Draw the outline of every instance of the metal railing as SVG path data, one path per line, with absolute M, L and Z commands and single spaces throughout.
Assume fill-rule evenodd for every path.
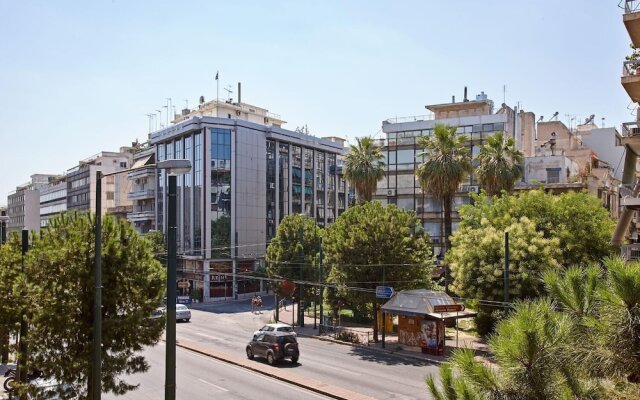
M 640 75 L 640 60 L 633 60 L 629 61 L 625 61 L 623 64 L 623 68 L 622 75 L 624 77 Z
M 629 260 L 640 260 L 640 243 L 634 243 L 632 244 L 627 244 L 622 246 L 621 251 L 621 255 L 624 259 Z
M 358 344 L 368 345 L 373 342 L 373 333 L 371 332 L 354 329 L 341 326 L 330 325 L 320 324 L 320 329 L 324 334 L 334 338 L 334 339 L 348 342 Z
M 637 120 L 632 122 L 627 122 L 622 124 L 622 136 L 625 137 L 629 137 L 636 136 L 640 135 L 640 124 Z
M 394 117 L 388 118 L 383 122 L 388 123 L 399 123 L 412 122 L 432 120 L 434 119 L 434 114 L 432 113 L 428 113 L 430 114 L 422 115 L 411 116 L 399 117 Z
M 625 13 L 632 13 L 640 11 L 640 0 L 621 0 L 618 6 L 623 9 Z

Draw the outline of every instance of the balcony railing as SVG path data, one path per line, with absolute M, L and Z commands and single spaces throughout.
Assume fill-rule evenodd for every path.
M 619 7 L 624 9 L 625 14 L 628 13 L 632 13 L 640 11 L 640 0 L 621 0 L 619 4 Z
M 623 77 L 632 76 L 640 76 L 640 60 L 633 60 L 631 61 L 625 61 L 623 64 L 623 71 L 622 73 Z
M 621 251 L 621 255 L 624 259 L 629 260 L 639 260 L 640 258 L 640 243 L 633 243 L 631 244 L 627 244 L 622 246 Z
M 434 116 L 433 112 L 428 114 L 424 115 L 409 116 L 403 117 L 395 117 L 389 118 L 384 121 L 386 123 L 399 123 L 412 122 L 433 120 Z
M 640 136 L 640 124 L 637 120 L 632 122 L 627 122 L 622 124 L 622 135 L 623 137 L 627 137 Z

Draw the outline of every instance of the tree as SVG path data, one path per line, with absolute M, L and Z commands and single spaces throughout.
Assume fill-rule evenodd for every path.
M 509 294 L 511 299 L 521 299 L 537 297 L 544 293 L 544 286 L 539 277 L 542 272 L 559 270 L 560 264 L 555 260 L 561 255 L 558 246 L 558 239 L 545 239 L 542 233 L 535 230 L 535 224 L 526 217 L 522 217 L 519 221 L 513 223 L 503 230 L 499 230 L 485 222 L 480 228 L 463 227 L 452 236 L 453 246 L 446 259 L 451 268 L 453 279 L 452 290 L 463 297 L 495 301 L 502 301 L 504 292 L 503 276 L 505 262 L 504 231 L 509 232 L 510 265 L 509 282 Z
M 498 324 L 495 335 L 489 340 L 489 347 L 495 356 L 496 368 L 491 367 L 481 361 L 475 359 L 473 351 L 469 349 L 458 349 L 454 351 L 449 363 L 441 368 L 440 372 L 444 383 L 454 382 L 453 391 L 449 389 L 450 399 L 474 399 L 531 400 L 546 399 L 550 400 L 573 399 L 592 399 L 599 398 L 599 386 L 585 377 L 584 367 L 571 358 L 566 345 L 572 333 L 572 321 L 568 316 L 555 310 L 554 304 L 545 298 L 533 301 L 516 303 L 513 313 L 509 317 Z M 429 389 L 435 397 L 434 387 L 427 381 Z
M 424 150 L 416 157 L 422 157 L 423 161 L 418 167 L 415 172 L 423 191 L 442 201 L 444 213 L 444 223 L 445 251 L 451 247 L 450 238 L 452 230 L 452 200 L 460 184 L 471 171 L 471 159 L 469 150 L 466 146 L 467 137 L 456 133 L 456 127 L 451 127 L 437 123 L 432 136 L 419 136 L 417 144 Z
M 345 178 L 355 187 L 357 194 L 359 203 L 371 201 L 372 197 L 376 190 L 377 184 L 385 175 L 385 166 L 384 157 L 379 147 L 375 146 L 374 139 L 370 137 L 364 137 L 362 138 L 356 138 L 357 142 L 357 146 L 350 146 L 350 150 L 345 157 L 344 172 Z
M 383 206 L 378 200 L 350 208 L 338 217 L 335 222 L 326 229 L 323 245 L 325 257 L 325 264 L 329 270 L 328 281 L 338 285 L 338 296 L 348 299 L 350 304 L 360 309 L 372 304 L 374 324 L 374 340 L 378 341 L 377 317 L 378 301 L 375 297 L 375 287 L 385 282 L 397 291 L 401 290 L 431 287 L 431 270 L 433 266 L 433 258 L 428 236 L 424 231 L 415 213 L 403 210 L 393 205 Z
M 546 239 L 558 238 L 561 255 L 556 260 L 565 267 L 572 265 L 587 265 L 592 262 L 597 262 L 612 254 L 613 248 L 609 243 L 615 224 L 607 210 L 603 208 L 599 199 L 587 192 L 570 192 L 559 195 L 553 195 L 540 190 L 532 190 L 513 195 L 495 196 L 490 198 L 483 194 L 475 196 L 473 204 L 463 206 L 459 211 L 461 219 L 459 229 L 479 228 L 483 225 L 493 226 L 497 231 L 504 230 L 514 222 L 525 216 L 535 224 L 535 230 L 543 233 Z
M 300 214 L 291 214 L 284 217 L 278 227 L 275 235 L 267 249 L 267 273 L 270 278 L 282 278 L 293 281 L 318 281 L 318 272 L 317 263 L 320 247 L 320 238 L 323 232 L 316 224 L 313 219 Z M 307 297 L 315 293 L 315 287 L 306 286 L 302 297 Z M 275 290 L 282 295 L 282 282 L 275 284 Z
M 29 354 L 29 365 L 42 370 L 45 375 L 73 385 L 85 400 L 90 392 L 93 334 L 95 235 L 95 218 L 91 215 L 76 212 L 58 215 L 37 235 L 33 235 L 26 271 L 30 284 L 27 300 L 30 307 Z M 107 214 L 102 220 L 102 391 L 121 394 L 137 388 L 124 380 L 124 375 L 146 371 L 149 367 L 143 356 L 137 354 L 143 347 L 157 343 L 163 330 L 163 320 L 148 318 L 161 301 L 165 288 L 165 275 L 162 266 L 154 259 L 149 242 L 137 234 L 127 221 L 119 221 Z
M 153 230 L 144 235 L 144 238 L 150 242 L 151 248 L 153 253 L 158 260 L 162 263 L 166 263 L 166 255 L 167 253 L 166 240 L 165 236 L 162 231 L 157 230 Z
M 20 323 L 20 310 L 22 306 L 20 292 L 21 287 L 19 281 L 22 275 L 21 270 L 21 249 L 19 239 L 17 235 L 11 235 L 6 244 L 0 246 L 0 291 L 3 295 L 0 301 L 0 358 L 3 363 L 8 363 L 9 345 L 9 337 L 17 332 L 17 328 Z
M 523 153 L 517 149 L 513 137 L 509 137 L 505 136 L 504 132 L 500 131 L 489 137 L 486 142 L 480 149 L 477 159 L 479 162 L 479 166 L 475 172 L 478 177 L 481 185 L 489 195 L 496 195 L 503 191 L 512 192 L 516 181 L 523 175 Z

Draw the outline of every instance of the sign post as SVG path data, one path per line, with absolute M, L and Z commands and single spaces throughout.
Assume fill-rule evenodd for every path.
M 377 286 L 376 289 L 376 298 L 388 299 L 392 297 L 394 293 L 394 291 L 392 287 L 384 286 Z

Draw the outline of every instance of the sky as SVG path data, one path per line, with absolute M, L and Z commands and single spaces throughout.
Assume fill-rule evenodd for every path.
M 103 151 L 115 151 L 137 140 L 146 141 L 149 130 L 148 113 L 154 113 L 171 99 L 176 108 L 194 107 L 201 95 L 207 100 L 216 98 L 215 74 L 219 72 L 220 97 L 228 96 L 224 88 L 231 84 L 235 101 L 237 82 L 242 82 L 242 101 L 281 115 L 289 130 L 306 124 L 311 135 L 344 137 L 381 136 L 381 122 L 387 118 L 427 114 L 424 105 L 450 102 L 454 94 L 459 102 L 467 85 L 470 99 L 483 90 L 498 106 L 504 102 L 549 118 L 557 111 L 565 124 L 573 116 L 579 121 L 595 113 L 595 123 L 619 127 L 622 123 L 635 120 L 635 112 L 620 82 L 624 57 L 631 51 L 618 0 L 456 1 L 301 0 L 281 1 L 165 1 L 159 0 L 31 1 L 0 0 L 0 204 L 6 204 L 6 196 L 34 174 L 62 174 L 81 160 Z

